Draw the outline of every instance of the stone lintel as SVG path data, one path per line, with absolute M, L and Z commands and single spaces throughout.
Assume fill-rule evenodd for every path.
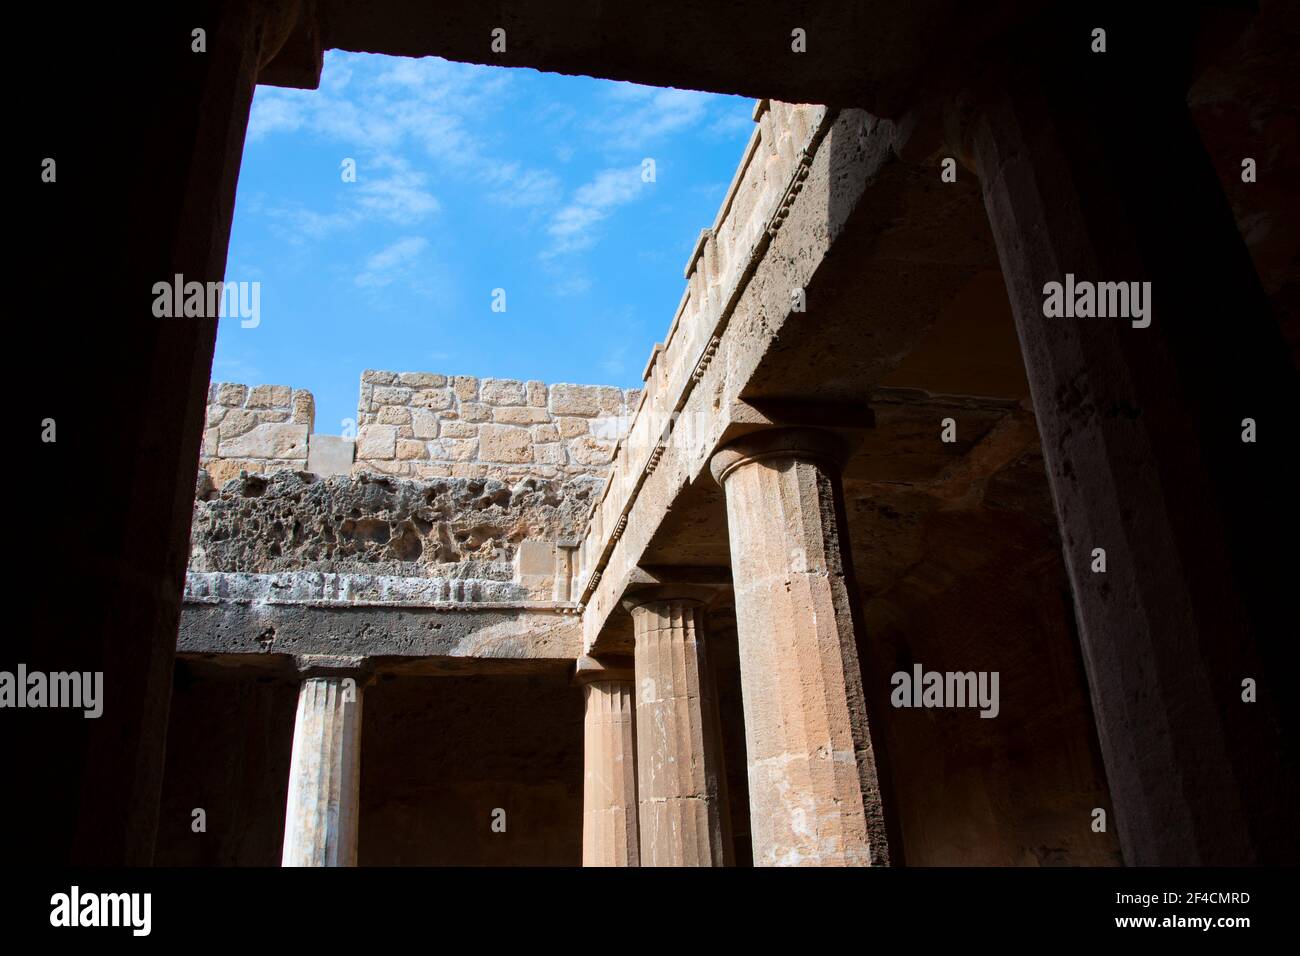
M 580 617 L 554 610 L 491 608 L 434 609 L 414 607 L 366 607 L 254 604 L 226 601 L 183 605 L 176 652 L 193 656 L 240 655 L 295 657 L 320 655 L 371 658 L 419 659 L 430 658 L 461 659 L 471 658 L 570 663 L 581 653 Z
M 257 81 L 259 85 L 312 90 L 318 89 L 323 65 L 323 43 L 315 0 L 303 0 L 299 5 L 297 18 L 282 46 L 259 70 Z

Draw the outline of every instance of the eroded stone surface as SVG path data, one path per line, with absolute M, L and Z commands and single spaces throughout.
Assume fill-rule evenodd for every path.
M 524 479 L 511 486 L 494 479 L 445 478 L 419 481 L 372 476 L 317 478 L 305 473 L 285 471 L 231 479 L 219 490 L 201 472 L 192 528 L 190 566 L 191 571 L 256 572 L 300 571 L 347 572 L 415 577 L 480 577 L 509 580 L 516 549 L 526 538 L 546 541 L 577 535 L 599 480 L 589 475 L 564 480 Z

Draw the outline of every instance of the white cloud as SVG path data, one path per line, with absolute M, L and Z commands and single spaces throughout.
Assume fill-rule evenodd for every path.
M 718 94 L 638 86 L 631 84 L 619 84 L 611 89 L 611 98 L 617 105 L 598 119 L 607 145 L 623 149 L 643 149 L 679 130 L 702 124 L 712 104 L 722 99 Z
M 488 164 L 483 170 L 482 177 L 489 187 L 488 198 L 503 205 L 515 207 L 549 205 L 559 200 L 562 189 L 561 180 L 549 171 L 523 168 L 518 162 Z
M 396 241 L 368 257 L 364 263 L 363 271 L 354 278 L 357 286 L 369 288 L 381 288 L 404 276 L 411 274 L 414 265 L 428 246 L 427 240 L 419 236 L 407 236 Z
M 285 202 L 269 205 L 258 202 L 252 210 L 267 216 L 276 224 L 273 229 L 278 238 L 296 245 L 321 239 L 340 230 L 356 226 L 364 221 L 378 220 L 402 226 L 412 226 L 439 212 L 440 202 L 425 188 L 428 176 L 413 169 L 402 157 L 385 154 L 358 163 L 356 183 L 340 183 L 336 195 L 338 208 L 328 213 L 311 209 L 297 202 Z
M 440 207 L 436 196 L 424 189 L 428 177 L 423 173 L 413 170 L 405 160 L 394 156 L 383 156 L 374 163 L 379 170 L 392 170 L 387 175 L 365 176 L 359 168 L 357 183 L 360 207 L 367 215 L 400 224 L 414 223 L 437 212 Z
M 716 138 L 721 139 L 748 137 L 756 125 L 752 118 L 752 114 L 739 110 L 729 110 L 715 117 L 708 127 L 708 132 Z
M 449 171 L 484 189 L 487 200 L 511 207 L 543 207 L 560 202 L 563 184 L 551 171 L 492 156 L 488 136 L 474 132 L 486 116 L 510 108 L 509 93 L 513 79 L 507 71 L 428 58 L 396 58 L 329 52 L 318 92 L 258 87 L 247 136 L 252 143 L 282 132 L 306 133 L 339 142 L 341 156 L 350 155 L 358 161 L 358 209 L 329 213 L 284 206 L 269 211 L 289 224 L 286 239 L 300 242 L 352 224 L 362 215 L 402 224 L 414 223 L 438 210 L 439 203 L 426 184 L 435 167 L 440 178 Z M 374 176 L 376 167 L 387 171 L 383 177 Z
M 551 289 L 555 294 L 562 297 L 571 297 L 584 294 L 591 289 L 593 283 L 589 276 L 581 274 L 566 275 L 557 280 Z
M 600 362 L 600 367 L 604 373 L 614 378 L 622 376 L 626 371 L 626 362 L 625 358 L 628 351 L 628 346 L 624 344 L 611 349 Z
M 617 208 L 630 202 L 640 195 L 645 185 L 641 177 L 640 164 L 630 167 L 606 169 L 589 182 L 576 190 L 571 201 L 557 212 L 547 230 L 555 243 L 543 254 L 550 257 L 587 248 L 594 243 L 593 227 L 606 218 Z

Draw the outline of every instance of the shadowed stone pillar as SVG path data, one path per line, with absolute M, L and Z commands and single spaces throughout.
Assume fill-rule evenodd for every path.
M 639 859 L 635 734 L 633 692 L 634 673 L 631 660 L 615 667 L 587 656 L 577 662 L 575 680 L 584 686 L 585 704 L 584 740 L 583 845 L 583 866 L 639 866 Z
M 1122 50 L 1092 56 L 1083 42 L 1056 67 L 1009 78 L 977 99 L 959 135 L 976 164 L 1020 340 L 1074 597 L 1080 639 L 1122 852 L 1129 865 L 1233 865 L 1294 859 L 1295 732 L 1293 584 L 1282 555 L 1292 539 L 1284 529 L 1295 520 L 1294 411 L 1298 404 L 1295 373 L 1214 169 L 1188 114 L 1182 86 L 1148 82 L 1163 69 L 1147 59 L 1176 47 L 1168 22 L 1146 37 L 1126 28 Z M 1077 283 L 1150 283 L 1145 316 L 1090 317 L 1044 309 L 1050 282 L 1066 285 L 1068 275 Z M 1246 418 L 1258 424 L 1258 440 L 1242 441 Z M 1259 685 L 1255 702 L 1241 700 L 1246 679 Z
M 102 671 L 102 717 L 74 722 L 32 710 L 16 726 L 24 777 L 20 858 L 77 866 L 139 866 L 151 864 L 158 820 L 173 669 L 205 404 L 217 326 L 216 317 L 159 319 L 152 311 L 154 284 L 182 273 L 186 281 L 222 281 L 246 124 L 260 65 L 271 57 L 287 5 L 235 0 L 195 0 L 184 4 L 158 4 L 134 17 L 98 4 L 81 9 L 78 31 L 67 31 L 66 12 L 50 5 L 31 12 L 61 39 L 61 82 L 31 86 L 23 138 L 59 164 L 57 182 L 43 183 L 30 249 L 67 248 L 67 256 L 32 256 L 22 269 L 27 289 L 63 289 L 73 274 L 115 321 L 82 324 L 76 349 L 60 353 L 85 394 L 109 394 L 129 381 L 131 398 L 111 403 L 87 402 L 52 389 L 35 397 L 21 415 L 53 418 L 80 458 L 120 463 L 100 476 L 108 507 L 91 516 L 55 514 L 30 557 L 32 567 L 53 566 L 65 553 L 63 542 L 80 536 L 95 543 L 82 558 L 85 582 L 74 602 L 54 576 L 34 575 L 13 628 L 19 639 L 17 658 L 34 671 Z M 43 459 L 45 492 L 54 500 L 76 496 L 78 487 L 69 457 Z M 103 51 L 114 50 L 113 83 L 104 82 Z M 192 30 L 206 30 L 206 52 L 194 52 Z
M 348 666 L 341 663 L 316 664 L 308 661 L 301 667 L 302 683 L 299 694 L 292 749 L 282 861 L 282 866 L 356 866 L 359 802 L 362 689 L 369 675 L 359 666 Z
M 698 600 L 679 598 L 639 599 L 626 601 L 635 627 L 635 651 L 637 762 L 641 864 L 645 866 L 723 866 L 731 864 L 729 816 L 725 798 L 716 694 L 704 641 L 704 604 Z
M 869 732 L 854 626 L 853 597 L 848 583 L 838 476 L 843 451 L 834 435 L 807 429 L 775 429 L 751 435 L 716 452 L 710 466 L 726 496 L 747 746 L 754 866 L 888 864 L 890 857 L 873 748 Z

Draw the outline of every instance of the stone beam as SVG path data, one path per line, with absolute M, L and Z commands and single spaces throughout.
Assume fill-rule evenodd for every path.
M 177 652 L 182 654 L 277 658 L 287 655 L 342 655 L 401 659 L 470 658 L 525 662 L 570 662 L 580 654 L 580 623 L 569 605 L 541 603 L 527 604 L 451 602 L 435 603 L 326 600 L 241 600 L 195 596 L 192 591 L 183 608 Z M 241 575 L 243 579 L 281 577 Z
M 874 389 L 909 352 L 963 285 L 994 258 L 975 183 L 941 184 L 937 169 L 899 161 L 894 148 L 903 135 L 895 125 L 856 110 L 831 114 L 770 104 L 739 177 L 742 191 L 759 193 L 744 210 L 726 203 L 665 343 L 653 361 L 639 408 L 584 537 L 577 599 L 584 604 L 584 645 L 599 652 L 602 630 L 621 600 L 650 541 L 683 491 L 701 479 L 712 451 L 736 435 L 770 425 L 822 424 L 859 433 L 873 425 L 869 405 Z M 735 218 L 766 224 L 761 231 L 737 226 Z M 803 291 L 805 311 L 794 307 L 792 291 Z M 753 245 L 726 237 L 754 235 Z
M 438 56 L 454 60 L 608 78 L 648 84 L 808 102 L 867 107 L 884 116 L 903 110 L 920 86 L 971 68 L 972 53 L 1018 23 L 1041 6 L 1032 0 L 973 5 L 952 0 L 869 0 L 857 3 L 804 5 L 796 10 L 770 0 L 748 5 L 741 17 L 730 5 L 689 3 L 554 3 L 536 0 L 428 4 L 419 0 L 320 0 L 326 47 L 409 56 Z M 802 30 L 803 50 L 799 52 L 796 32 Z
M 264 63 L 259 72 L 257 80 L 258 84 L 301 89 L 318 89 L 323 65 L 323 47 L 319 21 L 316 9 L 318 0 L 298 0 L 284 6 L 297 8 L 296 16 L 290 14 L 284 18 L 282 30 L 287 32 L 273 57 Z

